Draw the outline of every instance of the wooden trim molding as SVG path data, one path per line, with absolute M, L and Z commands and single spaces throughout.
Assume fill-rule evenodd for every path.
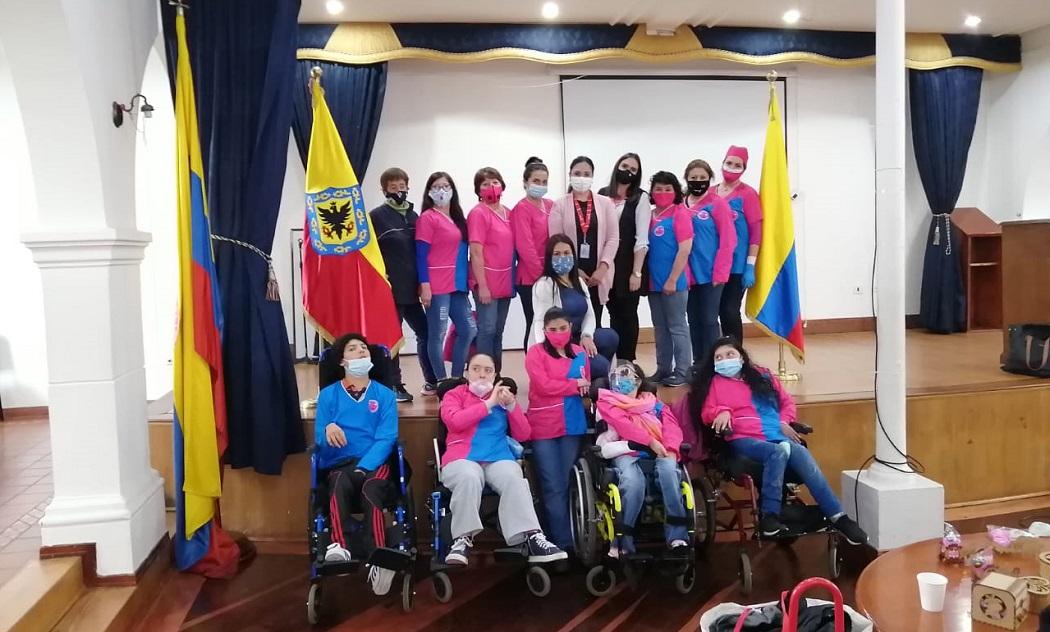
M 158 557 L 162 551 L 167 552 L 170 548 L 170 537 L 166 534 L 156 545 L 147 557 L 136 570 L 134 574 L 99 576 L 97 572 L 96 559 L 97 555 L 95 543 L 41 546 L 39 552 L 39 559 L 45 559 L 79 556 L 82 561 L 84 584 L 90 588 L 101 587 L 132 587 L 137 586 L 148 568 Z
M 811 335 L 838 333 L 865 332 L 875 331 L 875 317 L 856 317 L 852 318 L 813 319 L 804 321 L 804 334 Z M 744 339 L 761 337 L 765 334 L 756 326 L 751 323 L 744 323 Z M 644 344 L 654 343 L 655 340 L 652 327 L 642 327 L 639 333 L 639 343 Z M 911 329 L 921 328 L 921 323 L 918 314 L 906 315 L 906 328 Z
M 49 417 L 49 410 L 47 406 L 34 406 L 32 407 L 26 407 L 4 408 L 0 417 L 0 421 L 47 421 Z

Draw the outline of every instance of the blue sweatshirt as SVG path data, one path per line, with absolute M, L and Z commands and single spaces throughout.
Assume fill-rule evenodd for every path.
M 340 380 L 321 390 L 317 402 L 315 426 L 315 442 L 319 449 L 319 465 L 323 468 L 328 468 L 358 458 L 358 468 L 371 472 L 385 464 L 393 449 L 398 437 L 398 417 L 396 400 L 393 390 L 371 380 L 360 399 L 352 398 Z M 341 449 L 328 444 L 325 429 L 329 423 L 336 423 L 346 435 L 347 445 Z

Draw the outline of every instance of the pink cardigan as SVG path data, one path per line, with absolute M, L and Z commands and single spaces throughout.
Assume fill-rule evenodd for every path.
M 603 280 L 599 285 L 600 300 L 603 305 L 607 303 L 615 272 L 614 260 L 619 244 L 619 217 L 614 203 L 609 197 L 595 193 L 593 197 L 596 215 L 598 222 L 597 231 L 598 249 L 597 254 L 599 263 L 606 263 L 608 270 Z M 576 215 L 572 194 L 568 194 L 555 201 L 550 213 L 549 222 L 550 236 L 561 233 L 568 236 L 574 245 L 578 249 Z

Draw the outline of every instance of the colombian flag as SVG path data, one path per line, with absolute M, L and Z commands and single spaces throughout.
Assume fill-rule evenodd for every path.
M 378 243 L 361 195 L 360 186 L 337 131 L 318 78 L 312 81 L 313 118 L 306 173 L 306 212 L 302 280 L 304 311 L 317 331 L 328 341 L 348 332 L 357 332 L 366 336 L 371 343 L 384 345 L 395 355 L 402 343 L 402 331 Z
M 221 494 L 220 459 L 227 443 L 221 338 L 222 323 L 208 212 L 206 204 L 191 69 L 185 33 L 185 20 L 180 10 L 176 20 L 178 48 L 175 104 L 177 139 L 179 302 L 177 334 L 174 353 L 174 414 L 173 433 L 176 515 L 175 559 L 178 570 L 189 570 L 212 577 L 229 577 L 236 573 L 239 556 L 238 547 L 218 524 L 217 501 Z
M 799 296 L 794 227 L 783 130 L 774 87 L 770 87 L 769 114 L 759 192 L 764 216 L 762 240 L 756 265 L 756 283 L 748 292 L 745 311 L 748 317 L 765 332 L 788 346 L 799 361 L 804 362 L 804 340 Z

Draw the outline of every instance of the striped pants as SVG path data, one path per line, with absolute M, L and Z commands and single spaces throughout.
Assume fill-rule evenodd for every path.
M 329 506 L 332 528 L 332 539 L 349 550 L 354 521 L 352 515 L 356 499 L 362 515 L 361 525 L 364 531 L 364 551 L 351 551 L 355 557 L 367 558 L 375 548 L 385 546 L 385 524 L 382 510 L 383 482 L 390 478 L 390 468 L 385 464 L 367 475 L 355 471 L 356 461 L 331 469 L 328 474 Z

